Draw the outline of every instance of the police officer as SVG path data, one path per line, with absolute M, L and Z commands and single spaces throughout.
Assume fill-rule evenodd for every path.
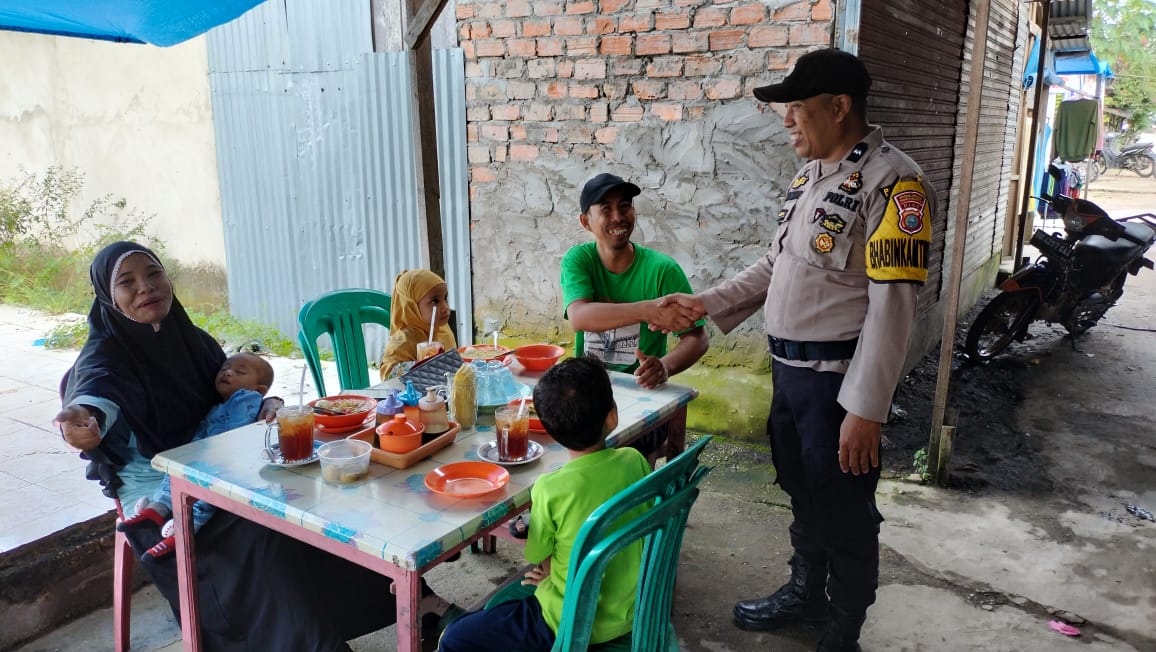
M 824 624 L 820 652 L 859 651 L 858 636 L 878 586 L 880 516 L 873 498 L 879 475 L 881 425 L 888 416 L 891 396 L 901 374 L 916 308 L 918 288 L 925 280 L 936 198 L 916 163 L 884 140 L 880 129 L 866 122 L 866 100 L 871 81 L 863 62 L 849 53 L 828 48 L 803 55 L 783 82 L 754 89 L 757 100 L 787 104 L 784 122 L 794 151 L 808 161 L 790 183 L 769 252 L 733 278 L 697 295 L 673 295 L 663 301 L 681 304 L 688 318 L 707 313 L 726 334 L 762 306 L 772 355 L 773 394 L 768 427 L 778 482 L 791 497 L 791 580 L 769 596 L 737 602 L 733 612 L 736 624 L 746 630 L 768 630 L 794 623 Z

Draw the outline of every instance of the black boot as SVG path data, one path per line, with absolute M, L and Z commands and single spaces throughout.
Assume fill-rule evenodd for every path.
M 818 643 L 817 652 L 860 652 L 858 641 L 860 630 L 865 620 L 865 615 L 861 613 L 852 613 L 831 605 L 822 637 Z
M 813 563 L 796 553 L 789 562 L 792 567 L 791 579 L 773 594 L 762 598 L 740 601 L 734 607 L 733 614 L 736 625 L 745 630 L 770 630 L 792 624 L 821 624 L 825 622 L 827 611 L 827 599 L 825 593 L 827 568 L 825 564 Z

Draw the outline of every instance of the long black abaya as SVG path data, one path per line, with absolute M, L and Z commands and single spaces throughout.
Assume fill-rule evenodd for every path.
M 206 650 L 220 651 L 326 652 L 347 649 L 345 641 L 394 623 L 395 603 L 389 579 L 221 510 L 197 533 L 196 546 L 200 613 Z M 174 295 L 171 312 L 161 321 L 159 329 L 130 320 L 115 307 L 111 283 L 120 262 L 133 253 L 144 253 L 160 264 L 153 251 L 133 242 L 118 242 L 105 247 L 94 260 L 89 272 L 96 297 L 89 314 L 90 336 L 69 376 L 65 391 L 65 403 L 84 395 L 98 396 L 117 403 L 123 420 L 111 425 L 130 428 L 143 457 L 189 442 L 196 427 L 219 398 L 212 382 L 225 357 L 216 340 L 193 324 Z M 145 562 L 144 567 L 174 611 L 179 613 L 175 555 Z M 159 529 L 151 523 L 126 534 L 138 556 L 161 540 Z

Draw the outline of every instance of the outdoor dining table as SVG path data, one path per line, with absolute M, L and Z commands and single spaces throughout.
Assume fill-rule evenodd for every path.
M 563 465 L 569 458 L 567 450 L 544 433 L 530 436 L 545 448 L 542 457 L 530 463 L 507 466 L 511 478 L 504 488 L 475 498 L 454 498 L 432 492 L 424 485 L 425 474 L 444 464 L 479 459 L 477 449 L 495 439 L 492 424 L 461 430 L 452 444 L 406 470 L 371 463 L 369 478 L 349 486 L 323 482 L 318 463 L 286 468 L 267 464 L 262 454 L 265 424 L 252 424 L 155 455 L 152 467 L 171 475 L 183 645 L 185 650 L 201 650 L 201 638 L 190 505 L 198 499 L 392 578 L 396 594 L 398 651 L 420 651 L 420 582 L 423 574 L 455 553 L 486 536 L 529 506 L 531 488 L 538 477 Z M 670 383 L 651 391 L 638 387 L 633 375 L 610 373 L 620 424 L 605 440 L 612 448 L 630 443 L 665 424 L 672 452 L 681 452 L 685 434 L 687 404 L 697 396 L 697 389 Z M 540 373 L 526 373 L 514 362 L 515 379 L 532 387 Z M 394 385 L 388 383 L 352 393 L 381 396 Z

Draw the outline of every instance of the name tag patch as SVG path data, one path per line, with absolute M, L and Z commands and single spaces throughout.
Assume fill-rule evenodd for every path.
M 863 201 L 832 191 L 825 194 L 824 201 L 852 211 L 857 211 Z

